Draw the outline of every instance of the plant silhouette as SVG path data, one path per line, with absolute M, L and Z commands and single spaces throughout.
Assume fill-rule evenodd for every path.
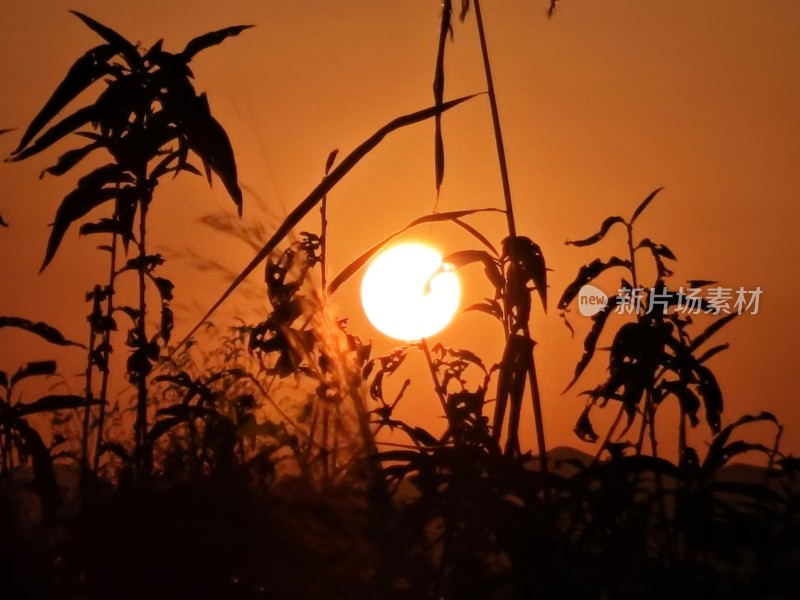
M 433 105 L 392 119 L 349 153 L 329 153 L 322 178 L 273 231 L 226 214 L 203 220 L 256 253 L 184 339 L 174 343 L 173 283 L 158 273 L 166 258 L 151 251 L 147 214 L 162 178 L 184 173 L 219 178 L 241 217 L 243 200 L 232 145 L 204 95 L 195 90 L 190 64 L 199 53 L 249 29 L 238 25 L 198 36 L 178 52 L 166 52 L 162 40 L 144 49 L 86 15 L 72 12 L 103 41 L 78 59 L 24 132 L 9 162 L 29 159 L 69 137 L 84 143 L 63 153 L 42 175 L 75 173 L 89 155 L 106 155 L 109 162 L 81 175 L 56 212 L 41 269 L 53 262 L 69 229 L 80 222 L 79 234 L 98 236 L 108 259 L 108 278 L 87 293 L 89 331 L 85 346 L 70 340 L 49 324 L 11 316 L 0 317 L 4 345 L 12 331 L 47 342 L 47 350 L 86 351 L 82 393 L 73 393 L 66 378 L 41 392 L 58 370 L 55 360 L 37 360 L 0 373 L 0 590 L 10 598 L 645 598 L 795 598 L 800 532 L 800 462 L 779 448 L 783 427 L 767 412 L 727 420 L 721 389 L 709 362 L 729 346 L 715 336 L 735 318 L 698 294 L 717 284 L 696 279 L 677 289 L 671 281 L 675 255 L 668 246 L 640 235 L 640 216 L 668 200 L 655 189 L 626 217 L 610 215 L 593 235 L 567 244 L 584 249 L 625 231 L 621 253 L 583 265 L 555 304 L 565 318 L 584 287 L 619 273 L 620 289 L 592 319 L 568 391 L 585 378 L 609 334 L 607 378 L 584 392 L 574 432 L 581 441 L 599 443 L 593 456 L 575 449 L 546 447 L 532 326 L 553 313 L 544 249 L 518 228 L 489 49 L 489 36 L 479 0 L 443 1 L 433 81 Z M 445 184 L 444 114 L 466 102 L 488 100 L 503 196 L 500 205 L 423 214 L 354 254 L 339 273 L 327 274 L 328 217 L 340 202 L 337 185 L 392 132 L 431 120 L 436 198 Z M 446 255 L 447 269 L 481 269 L 485 290 L 464 309 L 495 320 L 504 340 L 500 356 L 423 340 L 377 355 L 334 309 L 335 296 L 387 245 L 415 228 L 435 223 L 459 228 L 473 244 Z M 487 92 L 445 100 L 445 51 L 454 32 L 454 10 L 465 27 L 473 14 Z M 265 313 L 227 328 L 209 321 L 220 305 L 263 265 Z M 128 319 L 126 375 L 136 395 L 131 421 L 111 379 L 111 353 L 119 318 Z M 442 429 L 425 428 L 401 409 L 412 398 L 441 408 Z M 661 406 L 677 403 L 676 458 L 658 447 L 668 429 Z M 526 449 L 521 438 L 526 393 L 530 398 L 538 453 Z M 591 419 L 608 404 L 618 411 L 601 440 Z M 422 388 L 411 383 L 408 359 L 417 353 L 427 367 Z M 97 99 L 60 119 L 58 115 L 93 85 Z M 481 227 L 484 219 L 504 218 L 506 232 L 495 241 Z M 708 448 L 691 445 L 688 432 L 705 420 Z M 771 446 L 749 441 L 753 426 L 776 432 Z M 320 208 L 319 232 L 296 230 L 315 209 Z M 131 306 L 118 299 L 130 276 L 136 300 Z M 734 463 L 745 455 L 762 465 Z M 159 315 L 156 328 L 145 319 Z

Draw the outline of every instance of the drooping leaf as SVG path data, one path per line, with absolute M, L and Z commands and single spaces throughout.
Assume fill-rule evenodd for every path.
M 452 222 L 461 227 L 479 241 L 491 251 L 494 256 L 499 256 L 497 250 L 485 236 L 475 228 L 462 220 L 458 218 L 453 218 Z
M 731 313 L 715 320 L 699 335 L 695 338 L 689 346 L 690 351 L 694 351 L 706 342 L 711 337 L 723 327 L 729 323 L 739 315 L 736 313 Z
M 573 378 L 562 393 L 566 392 L 575 384 L 590 362 L 594 354 L 597 343 L 608 318 L 619 301 L 619 296 L 610 297 L 608 304 L 605 309 L 592 316 L 592 326 L 584 341 L 584 350 L 580 359 L 575 368 Z
M 328 295 L 332 294 L 351 277 L 357 273 L 377 252 L 392 240 L 406 231 L 421 224 L 437 222 L 452 221 L 473 214 L 481 212 L 503 212 L 498 209 L 490 209 L 480 209 L 456 211 L 441 213 L 433 213 L 416 219 L 401 229 L 393 233 L 374 245 L 354 260 L 337 275 L 328 286 Z
M 341 179 L 355 167 L 357 163 L 374 148 L 390 133 L 396 130 L 430 118 L 441 112 L 446 111 L 474 97 L 471 95 L 447 102 L 440 107 L 433 107 L 402 116 L 391 121 L 377 131 L 342 160 L 287 217 L 263 247 L 234 280 L 200 320 L 173 349 L 172 353 L 176 352 L 184 344 L 239 286 L 272 252 L 277 246 L 292 230 L 327 194 Z
M 159 277 L 155 277 L 153 280 L 156 286 L 163 301 L 170 301 L 173 299 L 173 295 L 174 283 L 166 278 Z
M 87 405 L 87 401 L 85 397 L 76 395 L 48 395 L 30 403 L 19 403 L 14 406 L 20 416 L 26 416 L 32 414 L 85 407 Z M 99 400 L 93 400 L 88 404 L 93 405 L 101 405 L 103 402 Z
M 685 382 L 675 380 L 673 381 L 665 381 L 658 386 L 663 390 L 665 395 L 672 394 L 678 399 L 680 407 L 689 419 L 692 427 L 696 427 L 699 423 L 698 414 L 701 404 L 700 400 L 697 396 L 688 386 Z
M 648 206 L 659 192 L 664 188 L 660 187 L 649 194 L 640 204 L 636 209 L 633 214 L 630 220 L 631 226 L 635 221 L 642 213 Z
M 722 394 L 716 379 L 711 370 L 701 364 L 695 368 L 698 379 L 698 390 L 703 400 L 705 412 L 706 420 L 709 426 L 714 433 L 720 432 L 721 418 L 721 414 L 723 410 L 723 401 Z
M 238 182 L 238 175 L 233 150 L 226 131 L 211 114 L 205 93 L 190 102 L 178 108 L 179 112 L 174 115 L 177 119 L 182 132 L 186 137 L 190 147 L 201 159 L 206 167 L 215 173 L 222 181 L 225 188 L 237 207 L 240 217 L 242 213 L 243 198 Z
M 503 242 L 503 260 L 509 260 L 514 266 L 513 272 L 520 277 L 519 286 L 525 286 L 530 280 L 533 284 L 540 297 L 545 314 L 547 310 L 547 303 L 546 264 L 540 246 L 525 236 L 517 236 L 513 238 L 506 238 Z
M 47 376 L 55 374 L 57 366 L 56 362 L 52 360 L 45 361 L 36 361 L 28 363 L 19 368 L 15 374 L 11 377 L 10 386 L 12 387 L 21 381 L 27 378 L 37 376 Z
M 711 348 L 705 352 L 697 358 L 697 362 L 701 365 L 717 354 L 729 348 L 730 344 L 724 343 Z
M 119 221 L 109 218 L 103 218 L 95 223 L 84 223 L 79 229 L 80 236 L 96 234 L 114 234 L 123 235 L 124 231 Z
M 571 245 L 581 247 L 592 245 L 602 240 L 614 224 L 619 223 L 625 223 L 624 217 L 616 216 L 612 216 L 605 219 L 602 224 L 599 232 L 587 238 L 581 240 L 564 242 L 568 245 Z
M 588 404 L 584 409 L 578 419 L 574 428 L 574 432 L 582 441 L 590 443 L 596 443 L 598 436 L 593 428 L 589 415 L 592 405 Z
M 71 224 L 94 209 L 118 195 L 118 189 L 103 187 L 106 185 L 132 181 L 132 177 L 119 166 L 112 163 L 96 170 L 82 178 L 75 189 L 63 199 L 57 211 L 43 263 L 40 272 L 44 270 L 53 258 L 66 232 Z
M 117 52 L 110 44 L 103 44 L 88 51 L 73 64 L 62 81 L 41 110 L 32 121 L 23 135 L 17 148 L 12 154 L 19 154 L 48 123 L 76 97 L 93 83 L 102 77 L 111 73 L 112 69 L 109 61 Z
M 631 265 L 630 261 L 614 256 L 605 263 L 600 259 L 596 259 L 590 263 L 581 267 L 575 279 L 565 290 L 558 304 L 558 309 L 565 310 L 578 294 L 581 288 L 595 279 L 602 273 L 608 269 L 615 267 L 624 267 L 630 269 Z
M 32 144 L 12 156 L 9 160 L 14 162 L 26 159 L 44 150 L 60 140 L 77 129 L 97 119 L 98 112 L 94 104 L 78 110 L 51 127 L 46 131 Z
M 84 347 L 82 344 L 68 340 L 55 328 L 43 322 L 33 322 L 26 319 L 15 317 L 4 317 L 0 316 L 0 329 L 7 327 L 18 328 L 38 336 L 51 343 L 62 346 L 73 346 Z
M 237 36 L 242 32 L 255 26 L 253 25 L 242 25 L 238 26 L 232 26 L 198 36 L 191 40 L 186 46 L 183 51 L 177 55 L 187 62 L 191 61 L 200 51 L 219 44 L 229 37 Z
M 491 315 L 503 323 L 503 313 L 502 308 L 499 303 L 495 300 L 487 298 L 485 302 L 477 303 L 469 306 L 462 312 L 473 311 L 479 311 Z
M 103 146 L 100 142 L 94 142 L 82 147 L 68 151 L 61 156 L 55 165 L 46 169 L 39 175 L 42 179 L 46 173 L 51 175 L 58 176 L 65 174 L 93 151 Z

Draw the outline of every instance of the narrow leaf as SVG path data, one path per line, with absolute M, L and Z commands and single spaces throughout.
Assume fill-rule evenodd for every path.
M 602 240 L 614 224 L 619 223 L 625 223 L 625 220 L 619 216 L 612 216 L 605 219 L 602 224 L 599 232 L 585 239 L 574 241 L 567 241 L 566 244 L 581 247 L 592 245 Z
M 620 266 L 630 268 L 631 266 L 630 262 L 617 257 L 613 257 L 604 263 L 601 259 L 596 259 L 590 263 L 581 267 L 575 279 L 565 290 L 558 304 L 559 310 L 564 310 L 575 298 L 583 286 L 592 281 L 607 269 Z
M 645 210 L 655 197 L 664 187 L 660 187 L 649 194 L 642 202 L 637 208 L 634 212 L 631 218 L 630 223 L 632 225 L 641 213 Z
M 14 154 L 18 154 L 25 148 L 50 120 L 54 118 L 71 101 L 98 79 L 111 72 L 109 61 L 117 52 L 111 45 L 103 44 L 88 51 L 73 64 L 62 81 L 41 110 L 32 121 L 25 132 Z
M 0 317 L 0 329 L 4 327 L 11 327 L 21 329 L 38 336 L 51 343 L 62 346 L 73 346 L 84 347 L 82 344 L 68 340 L 55 328 L 43 322 L 33 322 L 26 319 L 15 317 Z
M 233 26 L 201 35 L 192 39 L 178 56 L 188 62 L 201 51 L 208 48 L 219 44 L 229 37 L 237 36 L 242 32 L 255 26 L 253 25 L 242 25 L 238 26 Z
M 56 370 L 56 362 L 51 360 L 46 361 L 37 361 L 28 363 L 22 366 L 12 377 L 10 381 L 10 386 L 12 387 L 17 383 L 29 377 L 42 376 L 47 376 L 55 374 Z

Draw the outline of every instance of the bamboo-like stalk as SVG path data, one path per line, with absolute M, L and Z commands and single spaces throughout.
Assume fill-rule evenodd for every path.
M 492 118 L 493 128 L 504 196 L 505 210 L 509 238 L 515 238 L 517 234 L 509 176 L 500 120 L 490 61 L 489 54 L 481 8 L 479 0 L 473 0 L 480 42 Z M 531 348 L 530 367 L 528 375 L 531 393 L 541 471 L 546 473 L 548 469 L 547 449 L 545 439 L 540 393 L 536 372 L 533 348 Z M 529 323 L 525 322 L 520 325 L 524 336 L 531 340 Z M 509 244 L 512 264 L 515 264 L 513 244 Z

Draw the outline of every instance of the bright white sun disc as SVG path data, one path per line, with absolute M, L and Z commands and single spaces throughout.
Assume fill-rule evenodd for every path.
M 460 286 L 458 278 L 452 269 L 437 273 L 442 265 L 442 257 L 434 248 L 418 243 L 404 243 L 385 250 L 372 260 L 362 280 L 361 293 L 363 307 L 370 322 L 380 331 L 386 335 L 399 340 L 412 341 L 431 336 L 444 328 L 457 312 L 460 299 Z

